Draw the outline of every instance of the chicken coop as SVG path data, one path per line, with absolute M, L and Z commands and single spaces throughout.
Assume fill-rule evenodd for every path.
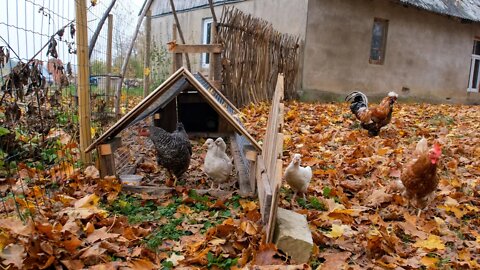
M 186 68 L 181 67 L 162 84 L 111 127 L 87 148 L 87 153 L 97 148 L 98 158 L 98 166 L 102 177 L 109 175 L 118 175 L 124 173 L 128 155 L 120 151 L 116 152 L 122 144 L 121 138 L 117 135 L 123 130 L 133 126 L 148 117 L 152 117 L 153 124 L 170 132 L 174 130 L 177 122 L 183 122 L 189 137 L 229 137 L 231 150 L 236 170 L 241 194 L 254 194 L 256 184 L 255 179 L 255 174 L 257 155 L 261 151 L 261 147 L 256 141 L 246 130 L 240 120 L 236 115 L 239 111 L 233 104 L 200 73 L 192 74 Z

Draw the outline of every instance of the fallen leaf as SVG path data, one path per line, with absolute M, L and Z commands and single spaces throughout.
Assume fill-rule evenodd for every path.
M 99 240 L 103 240 L 116 237 L 120 235 L 119 234 L 113 233 L 109 233 L 108 234 L 106 226 L 96 230 L 92 233 L 86 238 L 86 241 L 90 243 L 93 243 Z
M 24 258 L 26 255 L 24 246 L 20 244 L 9 244 L 1 251 L 0 256 L 3 259 L 2 264 L 7 265 L 13 264 L 16 268 L 22 269 L 23 267 L 23 262 Z
M 445 249 L 445 246 L 443 242 L 438 235 L 430 235 L 427 240 L 422 240 L 418 241 L 412 246 L 417 247 L 418 247 L 430 250 L 441 250 Z

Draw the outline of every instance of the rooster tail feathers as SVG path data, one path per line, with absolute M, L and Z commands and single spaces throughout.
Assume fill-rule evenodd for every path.
M 347 101 L 351 101 L 351 103 L 350 108 L 353 114 L 357 114 L 362 108 L 367 110 L 368 106 L 368 100 L 367 96 L 363 93 L 359 91 L 355 91 L 351 93 L 344 99 Z

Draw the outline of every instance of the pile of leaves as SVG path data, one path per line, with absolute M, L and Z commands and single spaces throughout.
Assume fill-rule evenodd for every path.
M 314 252 L 310 264 L 314 267 L 321 265 L 323 269 L 337 269 L 345 267 L 349 269 L 366 269 L 370 267 L 417 269 L 478 269 L 480 265 L 480 213 L 480 135 L 477 131 L 480 127 L 480 114 L 476 106 L 410 104 L 396 104 L 391 124 L 382 129 L 379 137 L 369 137 L 366 130 L 362 130 L 346 104 L 315 104 L 291 102 L 286 104 L 285 120 L 284 167 L 288 165 L 294 153 L 302 154 L 302 165 L 311 166 L 314 174 L 306 200 L 300 199 L 291 206 L 290 201 L 292 193 L 287 184 L 282 187 L 280 206 L 292 209 L 307 216 L 315 244 Z M 438 171 L 441 180 L 434 200 L 417 218 L 417 210 L 408 205 L 408 201 L 390 188 L 392 183 L 399 179 L 402 166 L 412 158 L 412 153 L 421 137 L 426 137 L 431 145 L 435 139 L 442 144 L 443 153 Z M 247 128 L 259 141 L 263 138 L 269 107 L 265 105 L 245 107 L 242 117 L 247 124 Z
M 302 163 L 312 167 L 314 175 L 305 199 L 299 198 L 291 204 L 292 192 L 286 183 L 280 191 L 280 206 L 306 215 L 314 241 L 313 253 L 308 266 L 299 267 L 318 269 L 479 269 L 480 260 L 479 208 L 480 204 L 480 137 L 480 114 L 475 106 L 396 104 L 392 121 L 376 138 L 368 137 L 367 131 L 362 130 L 346 104 L 314 104 L 290 102 L 286 103 L 283 158 L 285 168 L 294 153 L 302 153 Z M 13 190 L 12 195 L 4 200 L 10 216 L 0 217 L 0 245 L 2 265 L 11 268 L 42 269 L 53 267 L 68 269 L 104 269 L 126 267 L 137 269 L 236 269 L 251 265 L 266 265 L 295 264 L 273 246 L 261 244 L 263 236 L 258 203 L 255 199 L 241 198 L 233 192 L 221 198 L 199 194 L 191 189 L 205 184 L 204 180 L 177 186 L 172 192 L 159 195 L 131 194 L 121 190 L 121 186 L 116 179 L 99 179 L 98 172 L 92 167 L 53 179 L 41 170 L 22 165 L 18 174 L 8 180 L 0 181 L 0 190 Z M 441 142 L 443 151 L 439 168 L 440 183 L 433 202 L 418 215 L 405 198 L 389 188 L 399 177 L 403 165 L 410 160 L 416 144 L 422 136 Z M 269 107 L 266 103 L 245 108 L 241 116 L 247 128 L 259 142 L 264 136 Z M 198 143 L 192 164 L 201 166 L 204 152 Z M 141 144 L 135 152 L 149 153 L 149 145 Z M 27 179 L 36 179 L 33 183 L 44 183 L 39 188 Z M 21 214 L 14 209 L 17 204 Z M 145 164 L 140 170 L 149 169 Z

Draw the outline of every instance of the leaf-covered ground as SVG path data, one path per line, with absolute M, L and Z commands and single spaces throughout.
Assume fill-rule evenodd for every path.
M 478 269 L 480 265 L 480 133 L 480 112 L 478 106 L 428 105 L 416 105 L 400 104 L 396 105 L 392 123 L 383 129 L 379 137 L 372 138 L 367 136 L 367 132 L 361 129 L 346 104 L 314 104 L 291 102 L 286 105 L 285 120 L 284 166 L 288 165 L 291 156 L 295 153 L 303 154 L 303 165 L 312 166 L 314 174 L 307 196 L 307 201 L 299 200 L 297 205 L 290 205 L 291 192 L 286 183 L 282 189 L 280 205 L 307 215 L 316 247 L 311 262 L 312 268 L 322 264 L 322 269 L 365 269 L 378 267 L 389 269 Z M 416 144 L 423 135 L 430 141 L 438 140 L 443 146 L 441 161 L 438 171 L 441 180 L 434 201 L 417 218 L 417 213 L 400 194 L 389 191 L 391 183 L 398 179 L 403 165 L 410 160 Z M 268 106 L 252 106 L 244 110 L 244 117 L 251 132 L 260 140 L 263 135 Z
M 478 269 L 480 265 L 479 199 L 480 187 L 480 114 L 478 107 L 443 105 L 396 105 L 392 123 L 383 129 L 379 137 L 371 138 L 361 129 L 345 104 L 314 104 L 290 102 L 286 104 L 285 122 L 284 167 L 288 164 L 292 155 L 297 152 L 303 154 L 303 165 L 313 166 L 314 176 L 305 201 L 301 197 L 291 205 L 292 192 L 286 183 L 281 189 L 280 206 L 306 215 L 312 232 L 315 245 L 309 267 L 323 269 Z M 187 187 L 178 186 L 172 193 L 156 196 L 125 193 L 116 179 L 100 179 L 92 168 L 74 174 L 42 190 L 28 183 L 47 181 L 37 169 L 21 168 L 15 179 L 0 181 L 1 191 L 11 188 L 16 191 L 1 207 L 7 209 L 11 216 L 0 218 L 0 256 L 4 267 L 28 269 L 83 269 L 172 269 L 235 269 L 250 264 L 282 264 L 293 263 L 269 246 L 259 244 L 262 237 L 257 200 L 239 197 L 235 192 L 220 198 L 198 194 L 190 188 L 208 188 L 208 181 L 201 173 L 203 154 L 200 142 L 194 142 L 195 154 L 189 175 L 197 181 L 186 183 Z M 397 193 L 390 190 L 390 184 L 398 178 L 403 165 L 409 160 L 416 143 L 422 136 L 443 143 L 443 152 L 439 172 L 441 179 L 434 201 L 420 215 Z M 248 130 L 260 141 L 264 133 L 269 107 L 263 104 L 244 108 L 242 117 Z M 161 174 L 151 163 L 153 159 L 147 144 L 140 142 L 135 152 L 144 152 L 142 173 Z M 15 213 L 15 200 L 22 210 L 35 215 L 24 215 L 24 223 Z

